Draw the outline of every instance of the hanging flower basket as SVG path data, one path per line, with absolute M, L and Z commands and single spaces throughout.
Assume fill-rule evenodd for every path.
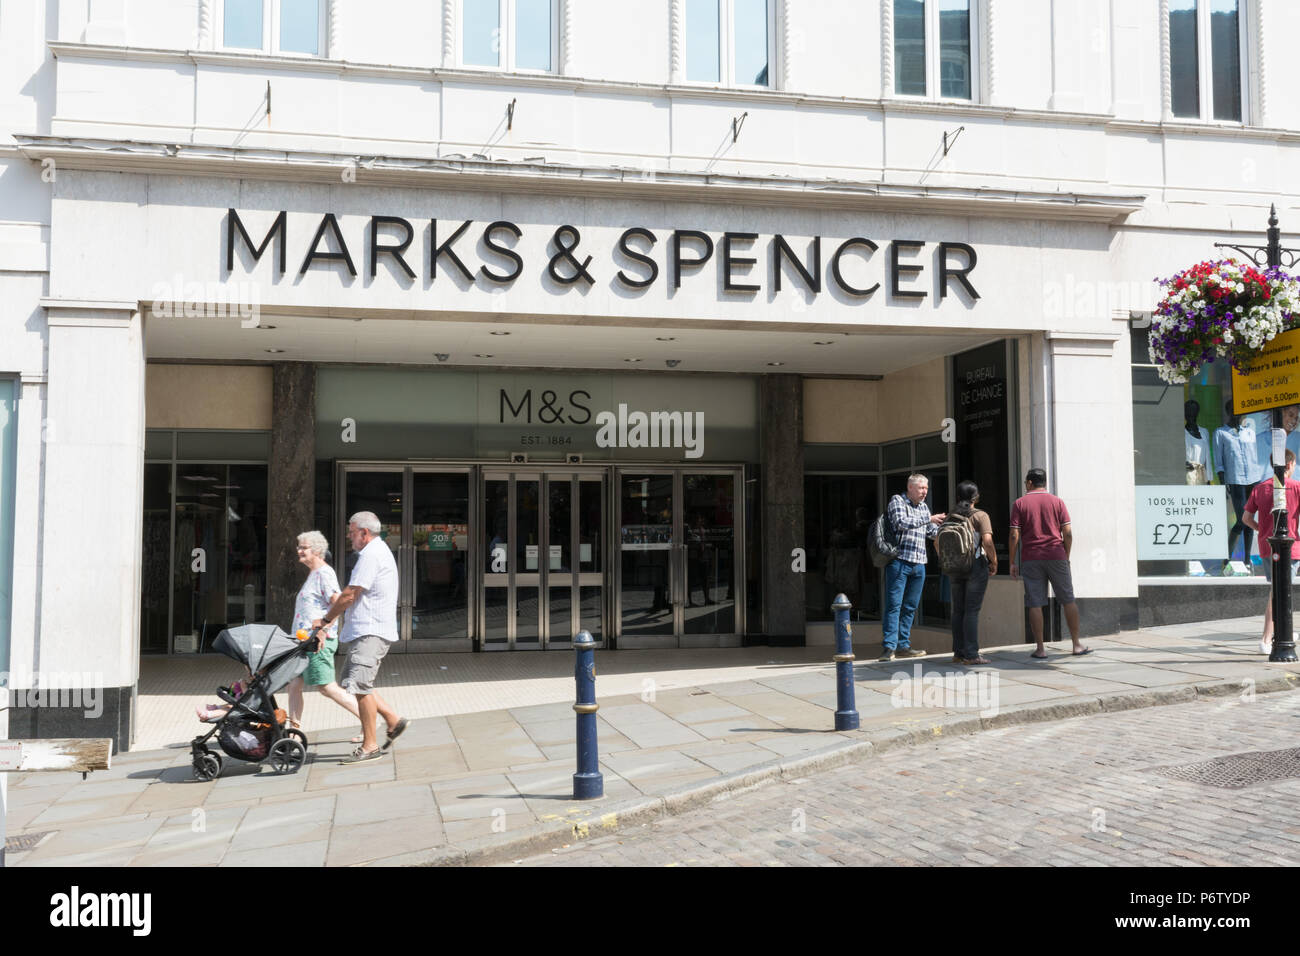
M 1184 384 L 1205 365 L 1221 357 L 1238 370 L 1247 366 L 1275 336 L 1300 324 L 1300 282 L 1278 269 L 1260 270 L 1231 259 L 1201 262 L 1167 279 L 1157 279 L 1166 292 L 1155 311 L 1149 342 L 1150 356 L 1164 382 Z

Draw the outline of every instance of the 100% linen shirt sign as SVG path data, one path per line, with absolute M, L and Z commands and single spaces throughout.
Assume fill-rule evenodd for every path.
M 1225 491 L 1223 486 L 1164 485 L 1136 487 L 1136 516 L 1139 560 L 1183 560 L 1224 559 L 1227 554 L 1227 523 Z

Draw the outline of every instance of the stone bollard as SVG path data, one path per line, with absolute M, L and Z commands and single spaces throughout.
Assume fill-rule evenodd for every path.
M 842 592 L 837 597 L 831 607 L 835 615 L 836 653 L 832 659 L 836 662 L 837 676 L 837 710 L 835 714 L 835 731 L 858 729 L 860 724 L 859 714 L 856 709 L 853 664 L 855 658 L 852 647 L 849 615 L 852 605 Z
M 577 771 L 573 776 L 573 800 L 585 800 L 603 798 L 603 775 L 599 772 L 596 714 L 599 708 L 595 696 L 594 650 L 596 645 L 588 631 L 582 630 L 576 635 L 573 646 L 576 652 L 576 702 L 573 707 L 576 714 Z

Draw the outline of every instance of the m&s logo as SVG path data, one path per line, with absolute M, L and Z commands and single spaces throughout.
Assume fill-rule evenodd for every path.
M 576 389 L 570 392 L 566 402 L 560 402 L 554 390 L 543 390 L 538 395 L 538 405 L 534 408 L 533 388 L 526 389 L 516 402 L 507 389 L 503 388 L 499 390 L 499 424 L 507 424 L 507 411 L 512 422 L 521 422 L 528 425 L 539 424 L 560 424 L 581 425 L 588 424 L 592 417 L 590 408 L 579 399 L 591 400 L 590 393 L 582 389 Z

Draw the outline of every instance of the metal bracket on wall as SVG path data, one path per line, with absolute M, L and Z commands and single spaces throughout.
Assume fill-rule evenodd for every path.
M 950 133 L 945 131 L 943 135 L 943 153 L 946 157 L 950 150 L 957 140 L 961 132 L 964 132 L 964 125 L 958 127 L 954 132 Z
M 513 119 L 517 98 L 513 98 L 507 107 L 507 129 L 512 130 Z
M 732 121 L 733 145 L 737 140 L 740 132 L 748 115 L 748 111 L 742 113 L 739 117 L 734 117 Z
M 268 80 L 266 91 L 266 115 L 269 121 L 271 114 L 271 84 Z

